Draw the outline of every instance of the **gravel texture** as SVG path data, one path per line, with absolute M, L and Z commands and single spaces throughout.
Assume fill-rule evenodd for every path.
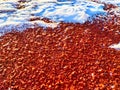
M 0 37 L 0 90 L 120 90 L 120 51 L 110 48 L 109 46 L 116 43 L 120 42 L 120 34 L 117 32 L 120 31 L 119 25 L 118 25 L 112 21 L 116 18 L 110 18 L 105 21 L 100 20 L 96 20 L 92 23 L 87 22 L 84 24 L 60 23 L 59 26 L 53 29 L 49 28 L 44 29 L 40 27 L 32 29 L 28 29 L 22 32 L 18 32 L 14 31 L 7 33 Z

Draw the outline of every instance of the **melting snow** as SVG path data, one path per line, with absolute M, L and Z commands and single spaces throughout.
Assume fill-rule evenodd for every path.
M 112 12 L 119 17 L 120 17 L 120 0 L 97 0 L 98 2 L 102 2 L 108 4 L 113 4 L 114 5 L 119 7 L 113 8 L 112 8 L 110 12 Z
M 120 50 L 120 43 L 116 44 L 114 44 L 109 47 L 112 48 L 113 48 L 117 50 Z
M 109 4 L 113 4 L 117 6 L 120 6 L 120 0 L 96 0 L 102 2 Z
M 105 14 L 105 11 L 102 9 L 104 8 L 103 4 L 99 4 L 88 0 L 84 1 L 85 0 L 21 0 L 21 3 L 20 0 L 0 0 L 0 33 L 14 29 L 17 30 L 23 30 L 29 27 L 39 26 L 48 27 L 53 27 L 53 28 L 57 26 L 57 24 L 61 21 L 68 22 L 79 23 L 83 23 L 85 22 L 96 15 L 101 14 Z M 31 21 L 30 20 L 31 17 L 48 18 L 52 20 L 54 22 L 52 23 L 48 23 L 41 20 Z M 22 2 L 23 1 L 25 2 Z
M 0 0 L 0 33 L 4 33 L 6 31 L 13 30 L 11 29 L 19 30 L 23 30 L 30 27 L 40 26 L 47 27 L 51 27 L 53 28 L 57 26 L 59 22 L 63 21 L 66 22 L 80 23 L 84 23 L 88 20 L 90 20 L 97 15 L 106 15 L 106 11 L 103 10 L 104 6 L 105 5 L 94 2 L 91 0 Z M 41 20 L 30 21 L 30 20 L 32 17 L 47 18 L 51 19 L 54 22 L 52 23 L 48 23 Z M 118 0 L 105 0 L 106 3 L 113 3 L 119 5 L 120 3 L 119 3 L 120 1 Z M 99 1 L 104 2 L 104 0 L 96 0 Z

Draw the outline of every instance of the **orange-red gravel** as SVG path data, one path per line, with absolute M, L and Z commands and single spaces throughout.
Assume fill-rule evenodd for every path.
M 104 22 L 97 20 L 92 24 L 88 23 L 88 22 L 82 25 L 78 24 L 61 23 L 58 27 L 54 29 L 48 28 L 44 29 L 40 28 L 29 29 L 22 32 L 14 32 L 7 33 L 0 37 L 0 90 L 120 90 L 120 51 L 114 49 L 108 48 L 112 44 L 120 42 L 120 34 L 117 32 L 120 32 L 120 26 L 115 24 L 113 21 Z

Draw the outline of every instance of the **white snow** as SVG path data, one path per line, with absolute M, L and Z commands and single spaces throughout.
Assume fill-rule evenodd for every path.
M 97 0 L 95 1 L 103 2 L 109 4 L 113 4 L 117 6 L 120 6 L 120 0 Z
M 118 7 L 115 8 L 112 8 L 110 12 L 113 12 L 115 15 L 120 16 L 120 0 L 97 0 L 98 2 L 102 2 L 108 4 L 112 4 Z
M 109 12 L 112 12 L 118 16 L 120 17 L 120 0 L 0 0 L 0 36 L 7 31 L 16 30 L 22 31 L 28 28 L 32 28 L 40 26 L 45 27 L 50 27 L 54 28 L 58 26 L 59 22 L 63 21 L 65 22 L 80 23 L 84 23 L 88 20 L 90 20 L 97 15 L 106 15 L 107 10 L 106 12 L 103 8 L 104 8 L 104 4 L 102 4 L 102 3 L 113 4 L 119 7 L 115 8 L 114 8 Z M 48 18 L 54 22 L 48 23 L 46 22 L 38 19 L 31 21 L 29 20 L 32 18 Z M 108 47 L 113 48 L 119 50 L 120 50 L 120 43 L 116 44 L 114 44 Z M 93 1 L 97 1 L 97 2 L 93 2 Z M 98 1 L 99 2 L 101 3 L 97 3 Z
M 41 3 L 48 2 L 57 2 L 57 0 L 38 0 L 38 2 L 43 2 Z
M 108 47 L 113 48 L 117 50 L 120 50 L 120 41 L 118 44 L 114 44 Z
M 32 27 L 36 26 L 51 27 L 53 28 L 57 26 L 60 21 L 68 22 L 79 23 L 84 23 L 88 20 L 98 14 L 103 14 L 107 13 L 103 10 L 103 4 L 99 4 L 91 1 L 89 0 L 21 0 L 26 2 L 19 2 L 20 0 L 0 0 L 0 32 L 2 33 L 6 31 L 12 30 L 13 29 L 17 30 L 21 30 Z M 30 21 L 31 16 L 32 17 L 47 18 L 52 19 L 53 23 L 48 23 L 40 20 Z
M 120 17 L 120 7 L 116 7 L 118 8 L 114 8 L 109 11 L 113 13 L 117 16 Z
M 38 26 L 49 27 L 53 27 L 51 28 L 57 27 L 58 23 L 62 21 L 67 22 L 80 23 L 84 23 L 88 20 L 90 20 L 97 15 L 106 15 L 106 11 L 103 10 L 104 6 L 103 4 L 100 4 L 91 0 L 0 0 L 0 33 L 4 33 L 5 31 L 9 31 L 13 29 L 18 30 L 24 30 L 24 29 Z M 48 23 L 41 20 L 30 21 L 31 17 L 48 18 L 52 20 L 54 22 L 52 23 Z M 120 0 L 95 0 L 98 1 L 103 2 L 110 3 L 114 4 L 119 5 L 120 1 Z M 26 1 L 24 2 L 19 2 L 21 1 Z

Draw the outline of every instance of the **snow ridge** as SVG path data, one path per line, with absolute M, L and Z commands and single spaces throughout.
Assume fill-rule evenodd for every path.
M 104 6 L 103 4 L 99 4 L 88 0 L 84 1 L 85 0 L 0 0 L 0 32 L 4 32 L 4 30 L 11 30 L 13 29 L 18 30 L 22 30 L 31 26 L 33 27 L 37 25 L 40 26 L 47 27 L 45 26 L 51 27 L 51 23 L 49 26 L 49 23 L 45 23 L 44 21 L 38 20 L 34 21 L 30 21 L 31 18 L 35 17 L 44 18 L 48 18 L 52 20 L 54 22 L 52 26 L 53 27 L 57 26 L 56 22 L 57 24 L 58 23 L 62 21 L 67 22 L 80 23 L 84 23 L 88 20 L 96 15 L 101 14 L 105 14 L 105 11 L 103 10 Z M 25 27 L 21 26 L 24 25 Z M 42 22 L 44 23 L 41 23 Z

